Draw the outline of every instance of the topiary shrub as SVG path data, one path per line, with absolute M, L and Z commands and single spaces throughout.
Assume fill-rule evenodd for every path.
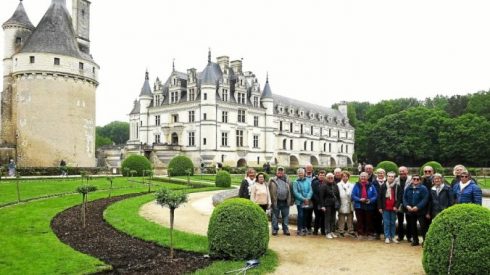
M 187 176 L 188 174 L 189 169 L 190 171 L 192 176 L 194 172 L 194 165 L 192 161 L 192 160 L 185 156 L 181 155 L 177 156 L 175 156 L 170 162 L 168 166 L 169 170 L 169 175 L 173 177 L 176 176 Z
M 425 166 L 431 166 L 434 170 L 435 172 L 433 173 L 439 173 L 443 174 L 444 173 L 444 169 L 442 165 L 438 162 L 434 161 L 429 161 L 420 167 L 420 172 L 419 170 L 420 175 L 422 175 L 424 174 L 423 169 Z
M 397 164 L 391 161 L 383 161 L 379 163 L 378 164 L 375 170 L 381 168 L 385 170 L 387 172 L 385 173 L 392 172 L 396 172 L 394 173 L 398 174 L 398 168 Z
M 249 200 L 240 198 L 229 199 L 218 205 L 213 211 L 208 228 L 208 244 L 210 256 L 214 258 L 243 260 L 246 259 L 257 259 L 265 253 L 268 247 L 269 239 L 268 222 L 266 214 L 260 207 Z
M 223 171 L 219 171 L 216 176 L 215 183 L 216 187 L 230 187 L 231 185 L 231 177 L 229 172 L 222 170 Z
M 136 171 L 132 173 L 135 175 L 133 176 L 143 176 L 143 171 L 152 169 L 152 166 L 150 162 L 146 157 L 138 155 L 130 155 L 122 162 L 121 166 L 123 173 L 124 176 L 129 177 L 127 176 L 132 176 L 130 171 Z
M 472 204 L 460 204 L 451 207 L 443 211 L 433 220 L 426 237 L 423 250 L 423 265 L 424 269 L 427 274 L 482 274 L 490 270 L 490 262 L 488 258 L 490 254 L 490 210 L 481 206 Z

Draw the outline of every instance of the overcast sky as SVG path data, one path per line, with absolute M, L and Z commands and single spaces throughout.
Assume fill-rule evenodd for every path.
M 97 91 L 97 125 L 104 125 L 114 120 L 127 121 L 133 102 L 137 97 L 143 84 L 145 69 L 149 70 L 152 84 L 157 76 L 165 80 L 171 71 L 174 57 L 177 70 L 185 72 L 189 68 L 194 67 L 201 71 L 207 63 L 207 50 L 211 47 L 213 58 L 227 54 L 231 60 L 243 58 L 245 71 L 253 71 L 259 78 L 262 88 L 268 71 L 273 93 L 304 100 L 327 106 L 343 100 L 377 102 L 387 98 L 414 97 L 422 99 L 440 94 L 449 95 L 470 93 L 490 89 L 490 23 L 488 19 L 490 1 L 413 0 L 409 1 L 385 0 L 294 1 L 250 0 L 246 1 L 222 0 L 140 0 L 136 1 L 92 0 L 91 49 L 96 62 L 101 66 L 99 87 Z M 52 0 L 24 0 L 24 5 L 33 24 L 37 25 Z M 11 16 L 18 4 L 18 0 L 0 0 L 0 21 L 4 22 Z M 67 0 L 69 9 L 71 10 L 71 0 Z M 1 36 L 0 49 L 4 44 Z

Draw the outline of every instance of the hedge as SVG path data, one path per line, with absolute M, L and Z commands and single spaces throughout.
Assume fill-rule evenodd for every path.
M 173 177 L 174 176 L 187 176 L 190 172 L 191 177 L 194 173 L 194 165 L 191 159 L 185 156 L 181 155 L 178 155 L 171 159 L 168 166 L 169 175 Z
M 230 174 L 226 171 L 222 170 L 217 173 L 215 181 L 216 187 L 230 187 L 231 185 L 231 178 Z
M 212 214 L 208 228 L 208 244 L 210 256 L 214 258 L 243 260 L 256 259 L 265 254 L 269 241 L 268 219 L 265 213 L 260 207 L 249 200 L 240 198 L 226 200 L 215 208 Z
M 424 269 L 427 274 L 482 274 L 490 270 L 490 210 L 481 206 L 472 204 L 459 204 L 446 209 L 437 216 L 433 221 L 428 231 L 423 251 L 423 257 L 422 261 Z
M 427 166 L 431 166 L 434 170 L 435 172 L 433 173 L 437 173 L 444 174 L 444 169 L 442 165 L 439 162 L 435 161 L 429 161 L 420 167 L 420 175 L 423 175 L 424 173 L 423 169 Z
M 134 176 L 143 176 L 143 172 L 152 169 L 152 166 L 150 162 L 146 157 L 139 155 L 130 155 L 122 162 L 121 167 L 124 176 L 130 176 L 131 171 L 136 171 L 136 175 Z
M 398 168 L 397 164 L 391 161 L 383 161 L 377 164 L 375 171 L 376 170 L 380 168 L 384 169 L 387 172 L 385 173 L 392 172 L 396 172 L 394 173 L 398 174 Z

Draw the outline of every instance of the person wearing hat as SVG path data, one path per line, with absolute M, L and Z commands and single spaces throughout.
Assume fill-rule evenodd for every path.
M 289 210 L 294 201 L 293 201 L 291 189 L 291 184 L 284 172 L 284 167 L 278 167 L 276 171 L 276 176 L 272 177 L 269 181 L 269 189 L 271 201 L 272 217 L 271 221 L 272 225 L 272 235 L 277 235 L 279 230 L 278 219 L 282 216 L 282 229 L 284 234 L 289 236 L 290 234 L 288 226 L 289 218 Z

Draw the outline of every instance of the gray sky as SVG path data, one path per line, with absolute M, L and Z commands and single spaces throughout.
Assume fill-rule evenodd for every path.
M 262 87 L 268 70 L 273 93 L 313 102 L 327 106 L 342 100 L 377 102 L 384 99 L 411 97 L 422 99 L 440 94 L 447 95 L 470 93 L 490 89 L 490 24 L 488 20 L 490 1 L 416 0 L 407 1 L 389 0 L 296 1 L 256 0 L 241 1 L 227 0 L 140 0 L 136 1 L 92 0 L 91 40 L 93 56 L 100 66 L 100 85 L 97 91 L 97 125 L 103 125 L 114 120 L 128 121 L 127 115 L 143 84 L 145 69 L 149 69 L 151 82 L 158 76 L 162 79 L 168 78 L 174 57 L 177 70 L 184 71 L 192 67 L 202 70 L 206 64 L 208 47 L 212 49 L 213 58 L 222 55 L 229 55 L 231 60 L 243 58 L 244 70 L 251 70 L 259 77 Z M 32 22 L 36 26 L 52 0 L 25 0 L 24 5 Z M 15 10 L 19 0 L 0 0 L 0 21 L 5 22 Z M 3 36 L 0 36 L 0 48 L 3 48 Z M 67 0 L 70 11 L 72 0 Z

